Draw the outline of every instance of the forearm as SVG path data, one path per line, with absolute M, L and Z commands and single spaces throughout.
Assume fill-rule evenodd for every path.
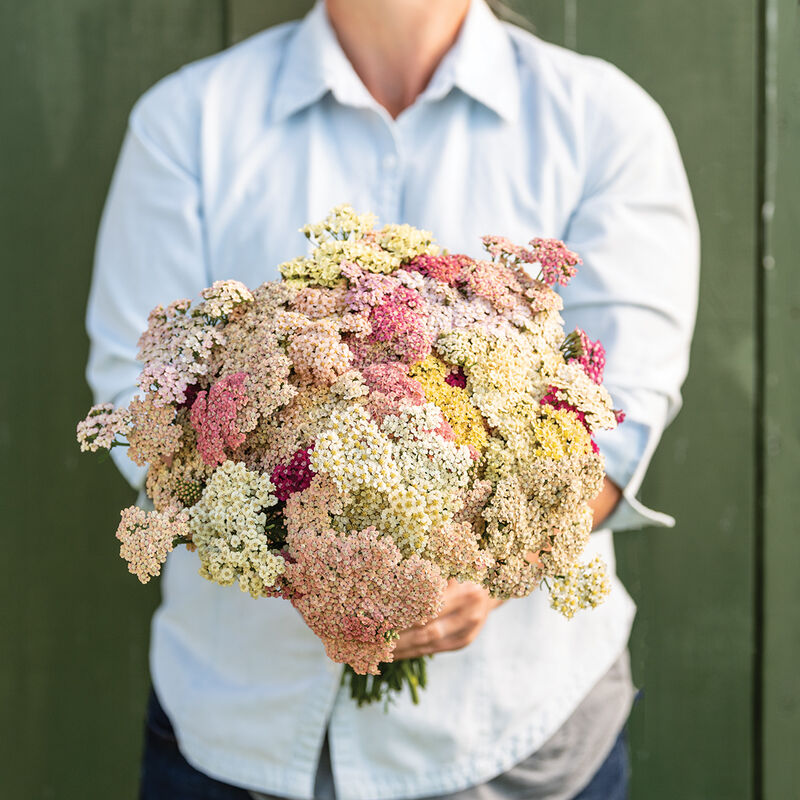
M 606 476 L 603 486 L 600 492 L 589 504 L 593 514 L 593 530 L 598 529 L 614 510 L 622 495 L 620 487 Z

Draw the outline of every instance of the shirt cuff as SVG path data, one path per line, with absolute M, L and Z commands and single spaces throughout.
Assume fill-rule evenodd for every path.
M 650 462 L 661 437 L 663 425 L 655 422 L 644 422 L 629 415 L 616 429 L 609 431 L 598 431 L 594 437 L 605 460 L 606 475 L 621 488 L 622 495 L 615 509 L 601 524 L 601 529 L 628 530 L 651 526 L 660 527 L 674 527 L 675 519 L 668 514 L 654 510 L 644 505 L 636 496 L 640 488 Z M 616 404 L 622 393 L 611 391 Z M 623 403 L 623 408 L 631 408 Z

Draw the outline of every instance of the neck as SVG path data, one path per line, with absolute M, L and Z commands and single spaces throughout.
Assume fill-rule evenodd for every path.
M 359 77 L 373 97 L 395 118 L 424 90 L 442 59 L 455 41 L 471 0 L 325 0 L 328 16 L 341 46 Z

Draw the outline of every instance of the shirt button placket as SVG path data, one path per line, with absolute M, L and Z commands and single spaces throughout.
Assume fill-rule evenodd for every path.
M 391 147 L 382 157 L 380 163 L 379 181 L 380 181 L 379 191 L 380 205 L 379 214 L 382 223 L 391 223 L 399 221 L 400 209 L 400 161 L 396 145 L 393 141 Z

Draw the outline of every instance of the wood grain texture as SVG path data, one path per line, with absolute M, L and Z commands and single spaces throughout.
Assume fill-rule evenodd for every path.
M 755 264 L 757 176 L 757 4 L 676 0 L 670 4 L 619 0 L 595 0 L 579 4 L 577 26 L 578 50 L 610 60 L 634 78 L 661 104 L 674 127 L 683 154 L 700 219 L 703 252 L 700 309 L 683 412 L 665 435 L 643 489 L 644 500 L 677 516 L 678 526 L 673 531 L 648 531 L 617 535 L 621 574 L 640 609 L 632 640 L 635 679 L 645 692 L 632 717 L 633 798 L 698 800 L 751 797 L 753 775 L 752 700 L 754 621 L 753 589 L 755 556 L 754 493 Z
M 302 17 L 313 5 L 313 0 L 227 0 L 227 32 L 229 43 L 235 43 L 267 27 Z
M 92 400 L 82 377 L 88 349 L 83 320 L 98 220 L 130 108 L 138 95 L 168 71 L 221 46 L 222 3 L 186 0 L 74 0 L 62 3 L 28 0 L 24 3 L 4 3 L 0 12 L 0 68 L 5 88 L 3 94 L 0 215 L 4 309 L 1 318 L 5 376 L 0 394 L 0 515 L 3 532 L 3 574 L 0 583 L 0 707 L 5 733 L 0 755 L 0 796 L 11 798 L 135 798 L 144 706 L 148 684 L 147 655 L 149 618 L 157 599 L 157 586 L 144 590 L 119 560 L 115 532 L 120 508 L 133 502 L 132 493 L 111 465 L 79 451 L 73 433 Z
M 768 0 L 765 10 L 765 106 L 764 194 L 763 311 L 763 465 L 764 620 L 763 639 L 763 797 L 770 800 L 800 796 L 800 760 L 796 756 L 800 728 L 800 537 L 797 530 L 800 517 L 800 416 L 798 412 L 800 381 L 800 296 L 798 201 L 800 180 L 800 8 L 795 0 Z

